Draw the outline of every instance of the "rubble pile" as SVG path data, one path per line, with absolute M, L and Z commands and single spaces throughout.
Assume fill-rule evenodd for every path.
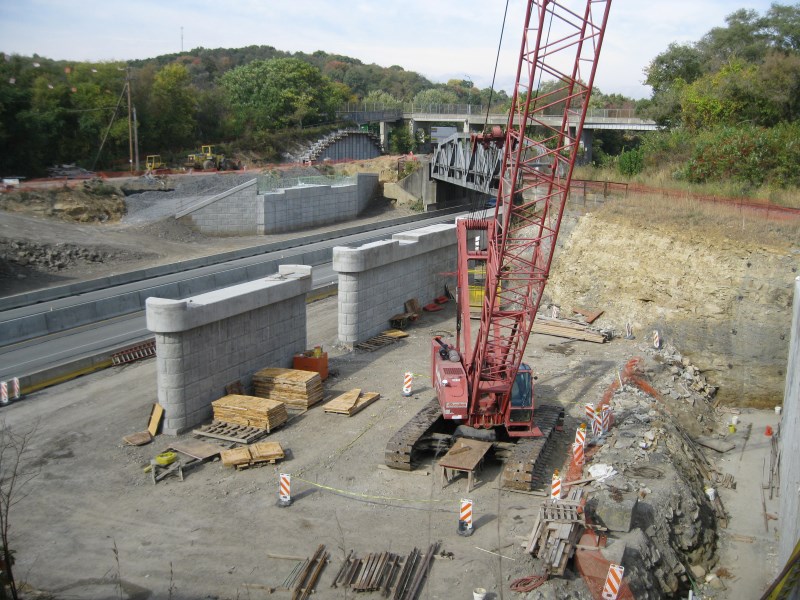
M 21 240 L 0 239 L 0 263 L 5 264 L 5 269 L 11 271 L 29 268 L 51 272 L 56 272 L 73 267 L 93 263 L 101 263 L 111 260 L 135 260 L 147 257 L 147 253 L 139 253 L 105 248 L 98 246 L 80 246 L 66 243 L 48 244 L 39 244 Z

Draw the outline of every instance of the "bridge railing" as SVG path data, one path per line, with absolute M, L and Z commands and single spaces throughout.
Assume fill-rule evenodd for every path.
M 349 115 L 371 116 L 370 120 L 396 120 L 408 115 L 419 114 L 434 114 L 474 116 L 478 117 L 486 114 L 487 106 L 479 104 L 424 104 L 406 103 L 391 105 L 361 102 L 344 104 L 337 110 L 337 116 Z M 645 120 L 636 115 L 635 108 L 590 108 L 587 112 L 587 118 L 595 120 L 602 119 L 627 120 Z M 497 107 L 491 107 L 490 116 L 508 115 L 508 110 L 501 110 Z M 558 110 L 545 111 L 544 116 L 559 116 L 563 113 Z
M 272 177 L 268 175 L 259 175 L 257 185 L 259 194 L 272 193 L 285 189 L 307 186 L 329 186 L 334 187 L 357 184 L 357 176 L 354 175 L 350 176 L 336 177 L 316 176 L 294 177 L 282 178 Z

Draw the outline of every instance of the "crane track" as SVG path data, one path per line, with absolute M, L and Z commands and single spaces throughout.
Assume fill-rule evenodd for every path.
M 501 478 L 501 486 L 505 488 L 529 491 L 541 485 L 546 479 L 544 470 L 552 450 L 552 445 L 548 443 L 556 426 L 563 421 L 564 411 L 559 405 L 541 405 L 536 408 L 535 421 L 542 433 L 542 437 L 521 439 L 512 445 L 504 461 L 504 467 Z M 443 422 L 438 400 L 434 398 L 403 426 L 387 443 L 385 454 L 385 464 L 391 468 L 408 471 L 412 470 L 418 465 L 420 456 L 423 452 L 433 449 L 445 450 L 450 445 L 446 440 L 449 436 L 436 435 L 436 431 Z
M 418 464 L 419 455 L 430 447 L 427 442 L 431 441 L 426 435 L 434 432 L 438 425 L 442 424 L 444 420 L 442 416 L 438 400 L 435 396 L 431 401 L 400 429 L 387 443 L 385 454 L 385 464 L 391 468 L 409 471 L 413 470 Z
M 549 442 L 556 426 L 563 422 L 564 414 L 564 409 L 556 405 L 544 405 L 536 406 L 535 415 L 535 422 L 543 434 L 541 437 L 520 439 L 512 448 L 504 462 L 504 467 L 501 478 L 501 487 L 509 489 L 528 491 L 540 486 L 545 480 L 544 470 L 552 450 L 552 446 Z

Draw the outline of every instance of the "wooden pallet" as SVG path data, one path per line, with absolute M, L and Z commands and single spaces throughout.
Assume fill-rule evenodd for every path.
M 351 416 L 362 410 L 380 398 L 380 394 L 375 392 L 368 392 L 362 393 L 361 389 L 353 389 L 335 398 L 326 404 L 324 410 L 327 413 L 343 414 L 349 416 Z
M 255 467 L 262 466 L 266 464 L 274 464 L 285 457 L 282 447 L 279 442 L 261 442 L 250 445 L 222 451 L 221 455 L 221 459 L 224 466 L 233 466 L 240 470 Z
M 585 526 L 585 520 L 581 510 L 579 513 L 581 488 L 572 488 L 568 499 L 558 500 L 547 499 L 540 508 L 538 517 L 530 536 L 526 549 L 530 553 L 543 560 L 550 573 L 554 575 L 563 575 L 568 561 L 574 553 L 575 547 L 583 533 Z
M 214 421 L 210 424 L 204 425 L 193 431 L 193 435 L 210 437 L 216 439 L 244 444 L 249 444 L 254 442 L 267 434 L 267 430 L 249 426 L 231 424 L 219 421 Z
M 400 337 L 385 335 L 382 334 L 358 343 L 354 344 L 354 348 L 364 351 L 371 352 L 397 342 Z

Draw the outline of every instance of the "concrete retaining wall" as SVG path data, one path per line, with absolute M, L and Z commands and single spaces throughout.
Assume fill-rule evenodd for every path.
M 306 348 L 306 295 L 311 289 L 311 266 L 281 265 L 278 275 L 181 300 L 148 298 L 146 308 L 147 328 L 155 334 L 157 355 L 158 400 L 165 410 L 164 433 L 176 435 L 210 419 L 212 415 L 211 402 L 225 395 L 225 386 L 239 379 L 248 388 L 254 371 L 267 367 L 291 367 L 293 355 Z
M 212 235 L 258 235 L 263 233 L 264 215 L 264 207 L 257 197 L 257 178 L 215 196 L 205 199 L 186 208 L 176 213 L 175 218 L 189 216 L 197 228 L 204 233 Z
M 391 240 L 369 243 L 357 248 L 337 247 L 333 248 L 333 269 L 339 273 L 338 321 L 339 341 L 346 344 L 352 344 L 369 338 L 388 328 L 390 317 L 404 311 L 404 301 L 416 297 L 423 306 L 444 293 L 444 285 L 448 278 L 442 274 L 456 271 L 456 241 L 455 224 L 440 224 L 394 235 Z
M 334 186 L 316 186 L 312 185 L 279 190 L 273 193 L 258 195 L 256 179 L 194 204 L 176 213 L 176 218 L 189 217 L 197 228 L 204 233 L 214 235 L 258 235 L 291 231 L 339 222 L 357 217 L 375 196 L 378 188 L 378 174 L 359 173 L 356 185 Z
M 781 534 L 779 544 L 778 560 L 779 570 L 788 561 L 800 536 L 800 469 L 800 276 L 794 281 L 794 299 L 787 373 L 780 432 L 781 440 L 780 477 L 780 506 L 779 510 Z M 797 589 L 792 597 L 798 597 Z
M 370 200 L 376 196 L 378 185 L 378 175 L 370 173 L 358 173 L 356 185 L 338 186 L 313 186 L 290 188 L 259 196 L 263 201 L 264 233 L 279 233 L 338 222 L 357 217 L 367 206 Z

